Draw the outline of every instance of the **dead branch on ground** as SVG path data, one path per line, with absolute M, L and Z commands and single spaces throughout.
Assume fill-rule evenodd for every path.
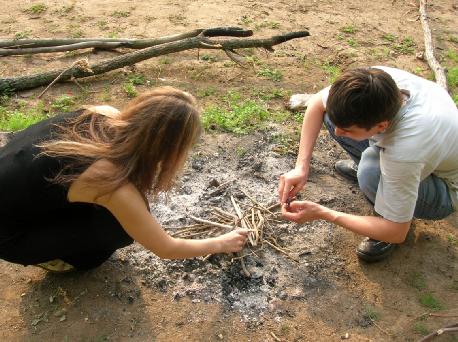
M 427 4 L 427 0 L 420 0 L 420 8 L 419 6 L 420 18 L 421 23 L 424 33 L 425 56 L 429 66 L 433 71 L 435 75 L 436 82 L 445 89 L 448 89 L 447 85 L 447 81 L 444 68 L 440 64 L 437 60 L 434 55 L 434 46 L 432 40 L 432 36 L 430 28 L 428 22 L 428 17 L 426 11 Z
M 273 51 L 273 46 L 283 43 L 292 39 L 301 38 L 309 36 L 309 31 L 292 32 L 267 38 L 257 39 L 209 39 L 213 37 L 248 37 L 252 35 L 252 31 L 231 27 L 222 27 L 192 31 L 184 34 L 160 38 L 155 42 L 149 41 L 149 44 L 157 44 L 146 48 L 109 59 L 101 62 L 90 64 L 86 70 L 75 65 L 71 67 L 30 75 L 4 78 L 0 78 L 0 94 L 34 88 L 39 86 L 48 85 L 52 82 L 62 82 L 70 80 L 98 75 L 155 57 L 192 49 L 219 49 L 234 54 L 236 49 L 255 48 L 262 48 L 269 51 Z M 38 45 L 53 44 L 48 40 L 44 40 L 40 43 L 28 40 L 23 42 L 16 41 L 14 46 L 12 41 L 0 41 L 0 46 L 7 50 L 34 48 L 45 48 Z M 62 41 L 68 45 L 89 43 L 86 41 Z M 109 41 L 100 42 L 110 44 L 117 42 Z M 128 42 L 118 42 L 126 47 Z
M 445 333 L 458 333 L 458 323 L 454 323 L 456 324 L 449 325 L 440 329 L 437 330 L 421 339 L 419 342 L 425 342 L 430 341 L 436 337 L 441 335 Z

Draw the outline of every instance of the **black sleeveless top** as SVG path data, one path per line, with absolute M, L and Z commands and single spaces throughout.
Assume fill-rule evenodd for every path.
M 82 111 L 68 113 L 63 113 L 35 124 L 17 133 L 13 137 L 0 151 L 0 216 L 2 220 L 13 221 L 24 219 L 29 219 L 38 215 L 45 215 L 50 212 L 68 207 L 70 204 L 67 199 L 68 186 L 57 184 L 50 181 L 71 159 L 67 158 L 39 155 L 41 149 L 35 145 L 54 138 L 58 129 L 56 125 L 65 125 L 67 121 L 77 117 Z

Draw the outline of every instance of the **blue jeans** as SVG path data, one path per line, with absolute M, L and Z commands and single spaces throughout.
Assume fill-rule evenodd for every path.
M 374 146 L 369 146 L 368 140 L 358 141 L 344 137 L 339 137 L 335 135 L 335 127 L 326 113 L 324 119 L 324 123 L 333 139 L 349 154 L 351 158 L 358 166 L 357 176 L 360 189 L 371 203 L 374 204 L 380 177 L 380 151 L 378 147 Z M 432 174 L 420 182 L 417 201 L 414 213 L 414 217 L 424 219 L 436 220 L 444 218 L 451 214 L 454 210 L 451 198 L 446 183 L 440 178 Z

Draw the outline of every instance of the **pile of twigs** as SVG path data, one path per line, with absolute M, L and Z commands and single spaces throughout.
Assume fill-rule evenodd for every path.
M 241 190 L 245 196 L 249 199 L 249 203 L 238 200 L 231 195 L 230 198 L 232 206 L 233 212 L 226 211 L 220 208 L 214 207 L 211 208 L 211 217 L 204 219 L 189 215 L 189 217 L 197 223 L 180 227 L 169 227 L 168 230 L 175 230 L 171 235 L 175 237 L 186 238 L 202 238 L 216 236 L 237 228 L 243 228 L 249 230 L 248 239 L 248 243 L 243 252 L 232 260 L 240 259 L 243 272 L 247 277 L 252 276 L 244 264 L 244 258 L 250 255 L 256 255 L 256 252 L 268 246 L 292 260 L 298 263 L 298 260 L 288 248 L 280 246 L 276 238 L 275 223 L 284 222 L 280 220 L 278 209 L 280 204 L 266 205 L 262 204 L 245 192 Z M 208 259 L 209 255 L 204 258 L 204 260 Z

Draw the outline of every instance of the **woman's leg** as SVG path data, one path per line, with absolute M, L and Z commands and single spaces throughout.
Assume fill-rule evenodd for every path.
M 87 204 L 75 204 L 68 209 L 60 211 L 54 215 L 49 214 L 46 218 L 36 218 L 27 222 L 22 222 L 23 227 L 16 227 L 18 232 L 8 241 L 0 245 L 0 257 L 8 261 L 25 265 L 31 265 L 45 262 L 55 259 L 61 259 L 79 269 L 88 269 L 98 266 L 110 257 L 113 252 L 132 243 L 132 239 L 124 230 L 107 209 L 98 206 Z

